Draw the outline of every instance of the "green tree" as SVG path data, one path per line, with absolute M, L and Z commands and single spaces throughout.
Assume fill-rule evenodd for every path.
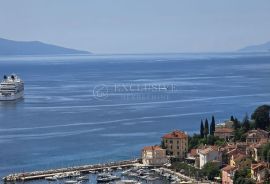
M 265 172 L 265 179 L 264 184 L 270 184 L 270 174 L 268 169 L 266 169 Z
M 209 125 L 208 120 L 206 117 L 204 129 L 204 134 L 206 138 L 209 134 Z
M 243 119 L 243 124 L 242 125 L 244 132 L 246 132 L 250 130 L 250 123 L 249 118 L 247 112 Z
M 235 130 L 234 131 L 234 141 L 236 142 L 237 141 L 241 141 L 241 142 L 246 140 L 246 134 L 244 134 L 244 132 L 243 128 L 239 128 Z
M 255 128 L 267 129 L 265 128 L 269 127 L 270 122 L 269 117 L 270 106 L 268 105 L 263 105 L 256 108 L 256 109 L 253 113 L 251 117 L 255 120 Z
M 240 128 L 241 128 L 241 124 L 237 118 L 234 118 L 233 124 L 234 130 L 236 130 Z
M 203 174 L 209 178 L 207 179 L 213 180 L 214 178 L 215 177 L 219 175 L 220 171 L 218 166 L 216 166 L 218 165 L 212 162 L 209 162 L 205 164 L 202 169 Z
M 205 137 L 204 136 L 204 129 L 203 120 L 201 120 L 200 131 L 201 138 Z
M 232 115 L 230 118 L 230 121 L 234 121 L 234 117 Z
M 163 139 L 161 142 L 160 148 L 161 147 L 162 149 L 166 149 L 165 144 Z
M 251 178 L 250 180 L 250 169 L 243 169 L 241 170 L 237 170 L 234 175 L 233 182 L 235 184 L 255 184 L 255 180 L 254 182 Z
M 214 135 L 215 129 L 215 120 L 214 116 L 212 116 L 212 120 L 210 126 L 210 135 Z
M 264 161 L 269 162 L 270 162 L 270 143 L 267 143 L 267 144 L 263 146 L 262 151 L 262 156 L 264 160 Z

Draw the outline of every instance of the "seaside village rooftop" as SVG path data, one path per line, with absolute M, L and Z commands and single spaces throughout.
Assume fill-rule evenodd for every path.
M 236 139 L 238 129 L 235 128 L 235 123 L 232 121 L 225 121 L 224 123 L 218 124 L 213 127 L 210 127 L 210 132 L 213 131 L 206 137 L 197 135 L 189 136 L 186 132 L 179 130 L 175 130 L 166 134 L 161 137 L 161 141 L 159 145 L 147 146 L 142 149 L 142 164 L 149 166 L 160 166 L 170 168 L 180 173 L 188 175 L 187 174 L 187 170 L 193 170 L 197 172 L 204 171 L 210 168 L 209 166 L 216 167 L 218 172 L 215 177 L 210 178 L 210 175 L 205 175 L 200 178 L 196 178 L 196 174 L 193 176 L 197 181 L 205 179 L 206 182 L 210 179 L 219 183 L 226 184 L 233 184 L 235 176 L 240 177 L 245 177 L 242 183 L 264 183 L 269 180 L 270 172 L 269 160 L 270 150 L 265 155 L 264 151 L 269 144 L 270 136 L 268 131 L 257 128 L 246 130 L 246 132 L 240 134 L 240 138 Z M 204 144 L 199 144 L 194 146 L 188 144 L 193 144 L 196 137 Z M 244 175 L 243 172 L 248 172 L 249 174 Z M 212 139 L 217 142 L 211 142 Z M 188 174 L 192 177 L 191 173 Z M 204 134 L 205 131 L 201 133 Z

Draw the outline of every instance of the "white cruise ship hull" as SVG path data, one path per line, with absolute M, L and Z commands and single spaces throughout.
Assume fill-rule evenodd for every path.
M 23 97 L 24 95 L 24 91 L 21 91 L 21 92 L 14 94 L 6 96 L 5 95 L 1 95 L 1 92 L 0 95 L 0 101 L 11 101 L 19 99 Z

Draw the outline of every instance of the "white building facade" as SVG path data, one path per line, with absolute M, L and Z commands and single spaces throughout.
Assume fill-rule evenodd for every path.
M 168 163 L 168 159 L 166 155 L 166 150 L 161 148 L 162 147 L 156 146 L 147 146 L 143 148 L 142 153 L 142 161 L 144 165 L 148 165 L 161 166 L 167 163 Z

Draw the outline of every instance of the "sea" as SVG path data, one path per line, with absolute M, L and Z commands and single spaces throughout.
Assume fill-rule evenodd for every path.
M 0 177 L 12 173 L 40 170 L 96 163 L 104 163 L 113 161 L 139 158 L 143 146 L 160 144 L 162 135 L 176 129 L 184 131 L 191 135 L 199 132 L 201 119 L 215 117 L 216 123 L 220 123 L 228 119 L 232 115 L 242 120 L 246 113 L 250 115 L 259 105 L 270 104 L 270 53 L 236 53 L 160 54 L 92 55 L 38 56 L 0 56 L 0 75 L 15 73 L 25 81 L 25 92 L 24 99 L 12 102 L 0 102 Z

